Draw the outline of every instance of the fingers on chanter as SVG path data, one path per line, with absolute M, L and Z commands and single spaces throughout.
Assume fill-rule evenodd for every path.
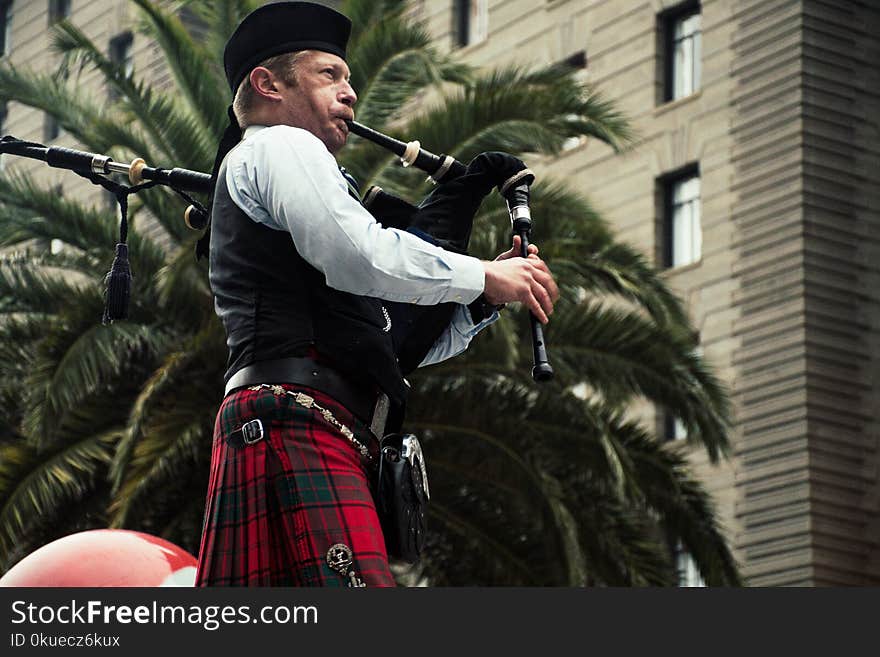
M 533 295 L 531 298 L 531 302 L 529 306 L 532 313 L 542 324 L 548 324 L 548 318 L 540 303 L 537 298 Z
M 522 240 L 520 235 L 513 235 L 513 245 L 511 250 L 520 255 L 521 249 L 521 244 Z M 534 244 L 529 244 L 528 249 L 528 255 L 534 255 L 539 252 L 539 248 Z
M 535 301 L 539 312 L 535 312 L 536 317 L 543 323 L 547 323 L 548 317 L 552 312 L 553 305 L 548 292 L 544 287 L 544 286 L 540 284 L 532 289 L 532 297 Z

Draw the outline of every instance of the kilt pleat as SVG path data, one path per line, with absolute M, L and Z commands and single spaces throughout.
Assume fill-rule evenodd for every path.
M 348 586 L 351 580 L 347 572 L 341 573 L 328 566 L 327 554 L 332 545 L 343 544 L 351 550 L 353 575 L 368 586 L 395 586 L 369 484 L 372 470 L 354 446 L 316 411 L 298 406 L 288 395 L 275 395 L 269 388 L 255 391 L 247 389 L 230 394 L 222 404 L 216 420 L 209 484 L 196 582 L 196 586 Z M 338 420 L 353 430 L 358 439 L 376 449 L 366 428 L 335 401 L 319 392 L 297 387 L 333 413 Z M 256 417 L 263 421 L 265 437 L 252 445 L 232 446 L 227 443 L 228 435 Z

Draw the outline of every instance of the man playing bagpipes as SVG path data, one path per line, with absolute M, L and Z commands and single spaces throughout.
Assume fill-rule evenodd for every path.
M 517 300 L 545 323 L 559 294 L 553 277 L 532 246 L 527 258 L 517 257 L 519 244 L 490 262 L 465 255 L 474 214 L 488 191 L 526 169 L 519 159 L 499 153 L 481 154 L 470 163 L 464 175 L 440 186 L 416 209 L 371 190 L 375 217 L 361 204 L 334 158 L 346 141 L 356 99 L 344 57 L 351 23 L 340 13 L 314 3 L 282 2 L 261 7 L 244 19 L 226 45 L 223 63 L 234 98 L 230 126 L 220 146 L 214 168 L 215 190 L 209 228 L 210 279 L 216 310 L 226 330 L 229 353 L 225 396 L 216 420 L 210 478 L 197 579 L 197 585 L 350 586 L 394 586 L 372 490 L 381 439 L 387 431 L 399 431 L 407 390 L 405 374 L 418 366 L 443 360 L 463 351 L 476 333 L 497 318 L 496 306 Z

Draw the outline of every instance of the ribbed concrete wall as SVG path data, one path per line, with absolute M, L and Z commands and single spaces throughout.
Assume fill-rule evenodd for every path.
M 664 0 L 555 0 L 539 2 L 493 0 L 489 4 L 489 39 L 460 51 L 473 64 L 549 64 L 586 49 L 588 65 L 585 75 L 632 117 L 642 137 L 635 151 L 616 157 L 604 146 L 588 143 L 537 169 L 545 175 L 563 176 L 583 190 L 614 225 L 620 238 L 657 257 L 662 250 L 656 178 L 690 164 L 700 165 L 703 253 L 699 262 L 667 272 L 668 281 L 684 299 L 700 335 L 706 357 L 732 388 L 737 419 L 732 460 L 716 468 L 694 453 L 694 466 L 710 489 L 747 580 L 751 585 L 825 585 L 876 584 L 880 559 L 878 513 L 877 359 L 880 354 L 878 291 L 878 180 L 880 139 L 878 97 L 878 2 L 787 0 L 709 0 L 702 2 L 702 85 L 697 94 L 669 103 L 661 103 L 662 44 L 656 15 L 681 3 Z M 442 42 L 452 46 L 450 2 L 414 2 L 415 8 Z
M 814 581 L 817 585 L 880 584 L 877 556 L 879 540 L 877 373 L 880 366 L 877 344 L 880 328 L 880 142 L 877 131 L 880 124 L 880 39 L 880 2 L 826 2 L 804 1 L 803 27 L 804 240 L 807 373 L 807 405 L 812 507 L 811 511 Z
M 737 541 L 750 583 L 760 585 L 812 583 L 812 548 L 810 534 L 810 479 L 807 420 L 804 239 L 803 233 L 802 10 L 799 2 L 769 2 L 753 0 L 738 2 L 734 16 L 731 123 L 735 176 L 730 187 L 737 198 L 730 218 L 736 233 L 731 247 L 737 260 L 733 271 L 739 286 L 733 302 L 740 313 L 733 330 L 740 343 L 733 356 L 737 372 L 739 438 L 736 449 L 741 465 L 737 473 L 737 511 L 743 530 Z

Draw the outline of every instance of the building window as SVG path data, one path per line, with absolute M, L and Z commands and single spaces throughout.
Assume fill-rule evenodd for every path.
M 583 81 L 587 66 L 587 55 L 585 50 L 580 50 L 562 60 L 558 64 L 575 72 L 576 79 Z M 587 142 L 587 137 L 580 135 L 567 138 L 562 145 L 562 152 L 572 151 Z M 580 118 L 576 115 L 571 115 L 567 118 L 574 120 Z
M 706 585 L 696 564 L 692 556 L 678 541 L 674 550 L 674 556 L 677 578 L 677 585 L 680 587 L 705 587 Z
M 65 133 L 57 117 L 49 113 L 44 113 L 44 141 L 53 141 Z M 65 69 L 60 69 L 53 77 L 56 84 L 61 88 L 65 87 L 69 78 L 69 70 Z
M 698 170 L 689 167 L 684 172 L 661 179 L 663 202 L 663 235 L 661 241 L 663 245 L 663 259 L 665 267 L 678 267 L 699 261 L 701 257 L 702 241 L 700 206 L 700 178 Z
M 49 26 L 65 18 L 69 17 L 71 8 L 71 0 L 49 0 L 48 7 L 48 14 Z
M 688 433 L 685 423 L 671 412 L 659 407 L 656 417 L 658 418 L 658 435 L 663 441 L 668 442 L 682 441 L 687 439 Z M 700 334 L 698 330 L 693 333 L 693 355 L 701 359 L 704 357 L 703 348 L 700 342 Z
M 130 75 L 133 71 L 133 63 L 132 52 L 133 36 L 131 32 L 127 31 L 118 35 L 111 39 L 109 46 L 109 57 L 112 62 L 123 67 L 126 76 Z
M 563 65 L 575 69 L 585 69 L 587 66 L 587 55 L 585 50 L 580 50 L 565 58 L 561 63 Z
M 44 116 L 44 141 L 49 142 L 58 138 L 61 134 L 61 127 L 59 122 L 56 117 L 47 113 Z
M 118 66 L 122 67 L 125 77 L 130 76 L 133 71 L 133 59 L 132 54 L 133 36 L 131 32 L 124 32 L 112 38 L 109 44 L 109 58 L 111 62 Z M 118 100 L 119 94 L 115 87 L 110 86 L 108 93 L 109 99 L 112 101 Z
M 0 57 L 7 55 L 11 49 L 12 8 L 13 0 L 0 0 Z
M 684 423 L 670 412 L 663 413 L 663 437 L 666 442 L 670 442 L 687 439 L 687 431 Z
M 468 46 L 484 41 L 488 34 L 488 0 L 455 0 L 453 4 L 453 28 L 455 44 L 460 47 Z
M 4 102 L 0 102 L 0 136 L 5 136 L 5 127 L 6 121 L 8 114 L 8 103 Z M 0 171 L 2 171 L 4 166 L 4 158 L 3 154 L 0 154 Z
M 700 88 L 701 70 L 701 17 L 699 3 L 686 3 L 660 15 L 658 19 L 664 38 L 664 90 L 663 101 L 666 102 L 685 97 L 694 93 Z

